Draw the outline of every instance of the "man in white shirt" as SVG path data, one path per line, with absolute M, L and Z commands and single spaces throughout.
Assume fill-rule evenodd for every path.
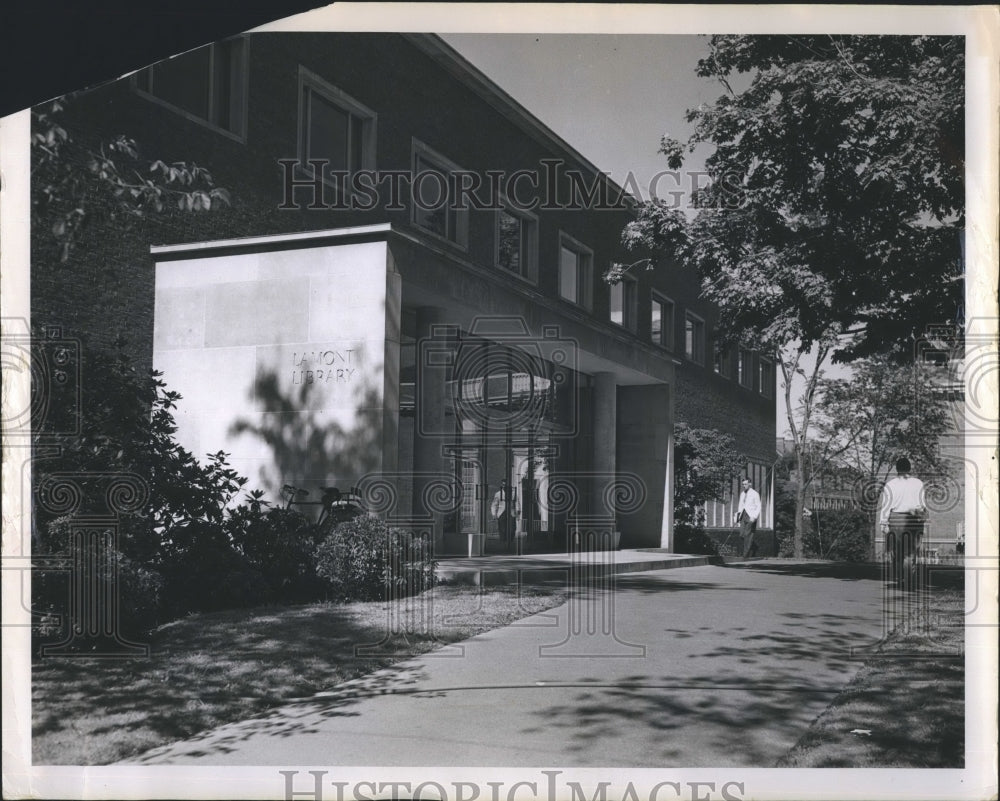
M 885 550 L 892 560 L 896 572 L 895 579 L 902 579 L 909 568 L 914 564 L 924 526 L 925 514 L 925 489 L 922 481 L 910 475 L 911 466 L 909 460 L 904 457 L 896 461 L 897 477 L 886 482 L 882 492 L 880 518 L 880 528 L 885 537 Z
M 753 489 L 751 480 L 744 477 L 737 511 L 734 517 L 734 523 L 739 523 L 743 545 L 744 557 L 749 557 L 756 554 L 757 545 L 754 537 L 758 520 L 761 512 L 761 502 L 759 494 Z
M 509 487 L 507 480 L 503 479 L 499 490 L 494 496 L 491 506 L 491 514 L 497 522 L 499 535 L 505 550 L 510 551 L 513 540 L 519 515 L 519 508 L 517 492 Z

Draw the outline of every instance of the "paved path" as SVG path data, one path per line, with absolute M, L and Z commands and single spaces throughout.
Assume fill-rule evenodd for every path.
M 754 563 L 695 567 L 614 576 L 615 589 L 586 591 L 563 606 L 476 637 L 443 651 L 408 660 L 309 700 L 277 709 L 263 718 L 237 723 L 145 754 L 132 762 L 211 765 L 606 766 L 768 766 L 786 752 L 861 666 L 849 649 L 874 643 L 881 634 L 881 585 L 875 578 L 841 577 L 822 567 L 763 561 Z

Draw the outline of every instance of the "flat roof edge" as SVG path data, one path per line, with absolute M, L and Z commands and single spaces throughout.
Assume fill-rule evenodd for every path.
M 326 240 L 353 238 L 369 238 L 383 236 L 393 232 L 390 222 L 371 225 L 247 237 L 243 237 L 165 245 L 150 245 L 150 253 L 155 256 L 188 254 L 195 255 L 221 250 L 248 250 L 265 248 L 273 245 L 302 244 L 317 243 Z

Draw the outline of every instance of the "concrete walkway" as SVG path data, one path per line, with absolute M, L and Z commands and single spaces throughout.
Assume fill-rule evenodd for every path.
M 146 764 L 252 765 L 561 766 L 769 766 L 789 749 L 861 666 L 850 650 L 873 645 L 881 635 L 882 586 L 876 577 L 845 573 L 815 563 L 793 564 L 767 560 L 618 575 L 609 573 L 574 589 L 571 600 L 562 606 L 427 655 L 405 661 L 305 701 L 276 709 L 265 717 L 222 727 L 190 740 L 159 748 L 131 761 Z

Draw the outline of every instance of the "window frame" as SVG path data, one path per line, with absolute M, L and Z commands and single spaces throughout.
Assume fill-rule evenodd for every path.
M 758 361 L 758 380 L 759 384 L 758 391 L 762 396 L 768 399 L 773 399 L 775 395 L 775 385 L 776 377 L 774 365 L 774 361 L 767 357 L 759 356 Z M 766 383 L 764 380 L 764 370 L 766 364 L 770 374 L 770 379 Z
M 634 279 L 624 276 L 620 281 L 608 287 L 609 309 L 609 320 L 613 325 L 635 333 L 637 328 L 638 292 L 638 282 Z M 622 321 L 618 322 L 612 318 L 613 311 L 612 306 L 613 293 L 620 288 L 622 293 Z
M 362 121 L 361 165 L 348 169 L 349 173 L 358 170 L 374 170 L 376 165 L 377 123 L 377 113 L 302 65 L 298 67 L 298 95 L 296 142 L 296 160 L 295 171 L 300 178 L 310 180 L 314 179 L 311 165 L 308 165 L 309 147 L 307 140 L 311 127 L 306 116 L 310 109 L 306 99 L 306 90 L 316 94 L 324 100 L 347 114 L 349 118 L 359 117 Z M 345 187 L 341 187 L 325 173 L 321 178 L 324 184 L 333 188 L 342 200 L 351 197 L 350 183 Z
M 651 294 L 650 303 L 650 340 L 656 345 L 672 352 L 674 351 L 675 345 L 676 305 L 672 299 L 654 290 Z M 653 305 L 658 303 L 661 307 L 661 328 L 658 342 L 653 331 Z M 669 309 L 669 321 L 665 321 L 663 311 Z
M 704 366 L 707 334 L 705 320 L 690 310 L 685 310 L 684 354 L 686 359 L 696 364 Z M 687 328 L 689 322 L 693 323 L 692 332 L 692 347 L 691 352 L 688 351 Z M 694 335 L 700 331 L 700 337 Z
M 130 85 L 133 92 L 139 96 L 171 111 L 186 119 L 240 143 L 246 143 L 248 123 L 249 69 L 249 36 L 236 36 L 218 42 L 214 42 L 158 62 L 138 71 L 131 76 Z M 154 68 L 159 64 L 184 57 L 196 51 L 205 48 L 209 49 L 208 83 L 209 107 L 207 118 L 173 103 L 155 94 Z M 212 121 L 214 105 L 219 102 L 216 88 L 215 63 L 220 47 L 226 43 L 239 44 L 241 51 L 236 75 L 232 80 L 231 90 L 238 92 L 241 99 L 241 109 L 236 120 L 239 130 L 231 130 Z M 149 82 L 146 87 L 140 85 L 144 78 Z
M 558 241 L 558 283 L 557 287 L 558 297 L 565 302 L 589 312 L 593 310 L 593 251 L 585 245 L 561 230 Z M 577 296 L 576 300 L 566 297 L 562 292 L 563 276 L 563 266 L 562 253 L 564 249 L 577 255 L 577 265 L 576 288 Z
M 448 179 L 448 202 L 441 208 L 446 209 L 453 200 L 451 187 L 452 182 L 449 176 L 455 172 L 467 172 L 449 159 L 414 137 L 411 142 L 410 222 L 422 232 L 463 251 L 468 251 L 469 243 L 469 209 L 465 207 L 454 207 L 455 237 L 451 236 L 448 230 L 450 215 L 445 214 L 446 230 L 444 236 L 418 220 L 417 195 L 415 180 L 417 175 L 421 172 L 418 168 L 418 160 L 429 162 L 433 168 Z
M 733 380 L 733 372 L 732 345 L 722 345 L 714 342 L 713 365 L 714 373 L 727 380 Z
M 494 265 L 502 274 L 512 276 L 536 285 L 538 280 L 538 216 L 526 210 L 514 209 L 505 196 L 500 196 L 501 208 L 497 209 L 494 215 Z M 501 217 L 504 213 L 519 220 L 522 226 L 522 232 L 521 243 L 522 251 L 520 255 L 522 264 L 518 273 L 500 264 L 500 231 Z M 525 223 L 528 227 L 526 238 L 523 232 Z
M 737 382 L 740 386 L 752 391 L 754 390 L 754 372 L 753 357 L 754 353 L 751 349 L 743 348 L 739 348 L 737 355 Z M 747 360 L 747 369 L 744 370 L 744 356 Z

